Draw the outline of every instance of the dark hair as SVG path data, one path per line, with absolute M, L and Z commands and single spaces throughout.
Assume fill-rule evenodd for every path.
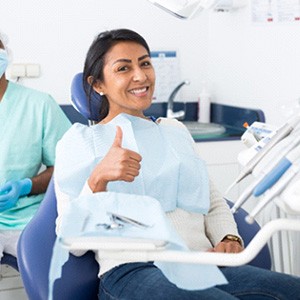
M 127 29 L 116 29 L 114 30 L 106 31 L 101 33 L 96 37 L 88 50 L 84 66 L 83 79 L 83 84 L 85 92 L 90 104 L 93 91 L 93 85 L 98 81 L 104 81 L 103 67 L 104 68 L 105 57 L 108 51 L 116 44 L 122 41 L 131 41 L 139 44 L 143 46 L 147 51 L 150 56 L 150 51 L 149 47 L 147 43 L 143 37 L 137 33 L 131 30 Z M 107 116 L 109 108 L 109 104 L 105 96 L 101 96 L 102 102 L 99 114 L 99 121 Z M 87 79 L 91 76 L 92 78 L 92 82 L 88 83 Z

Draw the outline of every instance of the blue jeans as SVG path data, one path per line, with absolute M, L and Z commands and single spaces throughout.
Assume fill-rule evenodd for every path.
M 192 291 L 177 288 L 174 284 L 170 283 L 158 268 L 151 263 L 127 263 L 119 266 L 102 275 L 100 279 L 99 300 L 181 300 L 208 299 L 225 300 L 229 299 L 256 300 L 295 300 L 300 299 L 300 278 L 247 265 L 236 267 L 224 267 L 220 269 L 228 280 L 229 284 L 217 286 L 209 289 Z

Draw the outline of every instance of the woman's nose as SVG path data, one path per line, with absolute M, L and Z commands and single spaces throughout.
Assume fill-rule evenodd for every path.
M 136 68 L 134 72 L 134 75 L 133 80 L 136 81 L 145 81 L 147 79 L 147 75 L 145 71 L 144 70 L 140 68 Z

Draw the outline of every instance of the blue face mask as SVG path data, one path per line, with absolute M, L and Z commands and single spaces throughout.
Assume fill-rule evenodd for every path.
M 6 50 L 2 49 L 0 49 L 0 79 L 5 72 L 7 68 L 8 64 L 8 56 Z

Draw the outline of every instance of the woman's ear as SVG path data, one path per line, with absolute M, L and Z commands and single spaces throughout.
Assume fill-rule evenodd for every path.
M 94 81 L 94 80 L 93 76 L 89 76 L 87 79 L 88 82 L 98 94 L 103 95 L 102 87 L 100 81 L 98 80 Z

